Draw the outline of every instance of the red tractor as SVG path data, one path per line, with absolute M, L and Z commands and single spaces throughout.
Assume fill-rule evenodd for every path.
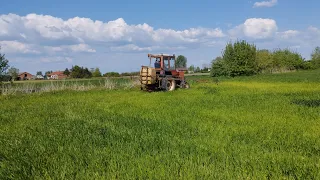
M 150 91 L 157 90 L 172 91 L 176 89 L 177 87 L 182 88 L 188 88 L 190 87 L 185 78 L 184 73 L 187 69 L 185 68 L 176 68 L 176 62 L 175 55 L 167 55 L 161 54 L 157 55 L 153 54 L 148 54 L 148 58 L 150 59 L 150 62 L 149 66 L 142 66 L 140 72 L 140 74 L 141 90 L 145 90 Z M 152 62 L 154 62 L 153 66 Z

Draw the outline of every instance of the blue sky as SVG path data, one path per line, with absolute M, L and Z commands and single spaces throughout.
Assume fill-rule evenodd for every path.
M 5 0 L 1 2 L 0 25 L 0 44 L 11 65 L 18 68 L 22 71 L 27 71 L 33 74 L 37 71 L 62 70 L 75 64 L 91 68 L 99 67 L 103 73 L 109 71 L 137 71 L 142 64 L 147 64 L 147 53 L 165 53 L 184 54 L 188 59 L 188 65 L 194 64 L 200 66 L 204 63 L 208 63 L 215 57 L 220 55 L 225 45 L 229 40 L 244 39 L 256 44 L 260 48 L 266 48 L 271 50 L 275 48 L 289 48 L 299 51 L 307 60 L 314 47 L 320 45 L 320 21 L 316 18 L 320 17 L 320 2 L 313 0 L 306 1 L 290 0 L 233 0 L 171 1 L 166 0 L 156 1 L 136 0 L 110 1 L 94 0 L 88 1 L 70 0 L 66 2 L 61 0 L 51 1 L 9 1 Z

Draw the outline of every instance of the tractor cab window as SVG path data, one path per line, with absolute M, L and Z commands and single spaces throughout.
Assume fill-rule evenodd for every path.
M 165 58 L 164 59 L 164 68 L 165 70 L 169 70 L 170 69 L 169 66 L 169 60 Z
M 175 60 L 176 59 L 172 58 L 170 60 L 170 69 L 173 70 L 175 69 Z
M 172 56 L 172 58 L 168 57 L 163 57 L 163 59 L 164 63 L 163 61 L 164 69 L 167 71 L 174 70 L 175 68 L 175 60 Z
M 161 66 L 160 62 L 160 58 L 156 58 L 154 65 L 154 68 L 160 68 Z

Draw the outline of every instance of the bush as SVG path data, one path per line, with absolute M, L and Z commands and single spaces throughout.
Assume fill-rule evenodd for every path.
M 299 53 L 295 52 L 293 52 L 288 49 L 280 50 L 282 49 L 278 49 L 274 51 L 272 55 L 273 63 L 273 71 L 282 71 L 302 69 L 303 65 L 303 61 L 304 62 L 302 57 Z
M 117 72 L 108 72 L 103 75 L 105 77 L 120 77 L 120 74 Z
M 211 72 L 210 71 L 211 76 L 215 77 L 222 76 L 227 76 L 229 75 L 228 68 L 227 69 L 226 65 L 224 61 L 221 57 L 217 57 L 214 61 L 213 59 L 212 65 Z
M 306 60 L 308 61 L 304 61 L 302 67 L 303 70 L 310 70 L 315 69 L 315 68 L 311 60 Z
M 288 71 L 303 69 L 309 69 L 320 68 L 320 48 L 316 48 L 312 55 L 312 61 L 304 61 L 301 55 L 297 52 L 292 51 L 288 49 L 277 49 L 272 52 L 265 49 L 257 50 L 255 44 L 250 44 L 243 40 L 244 41 L 238 41 L 233 44 L 229 43 L 226 45 L 222 58 L 220 57 L 216 58 L 212 63 L 211 76 L 230 76 L 232 77 L 246 75 L 253 75 L 259 73 L 268 73 Z
M 81 67 L 77 65 L 75 65 L 75 66 L 71 68 L 71 71 L 70 76 L 73 78 L 90 78 L 92 77 L 92 73 L 88 70 L 88 68 Z
M 7 82 L 12 80 L 12 76 L 8 75 L 0 75 L 0 82 Z
M 271 52 L 268 50 L 262 49 L 264 50 L 258 50 L 257 52 L 256 59 L 258 68 L 258 72 L 261 73 L 272 72 L 272 66 L 273 68 L 272 61 L 273 63 L 272 56 L 272 52 Z
M 222 59 L 217 60 L 216 62 L 212 63 L 212 76 L 230 76 L 232 77 L 246 75 L 251 75 L 256 74 L 258 70 L 257 66 L 256 57 L 256 46 L 252 44 L 247 43 L 247 42 L 243 40 L 241 41 L 237 41 L 233 44 L 229 43 L 227 44 L 222 56 Z
M 313 68 L 318 69 L 316 68 L 320 68 L 320 47 L 316 47 L 314 51 L 312 52 L 311 57 L 312 58 L 311 61 Z
M 120 76 L 136 76 L 140 74 L 140 72 L 125 72 L 120 74 L 122 75 Z

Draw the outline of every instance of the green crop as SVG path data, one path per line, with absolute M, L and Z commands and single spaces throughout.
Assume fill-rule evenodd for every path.
M 40 93 L 0 96 L 0 179 L 170 179 L 320 179 L 320 70 L 284 74 L 215 79 L 208 77 L 189 77 L 191 89 L 179 89 L 173 92 L 141 92 L 139 88 L 123 89 L 94 89 L 83 91 L 68 90 Z

